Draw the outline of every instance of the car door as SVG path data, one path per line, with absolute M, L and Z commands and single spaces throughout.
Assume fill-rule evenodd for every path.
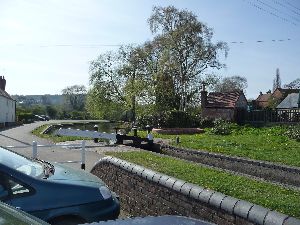
M 28 200 L 28 196 L 30 196 L 34 194 L 35 190 L 27 184 L 3 172 L 0 172 L 0 200 L 16 207 L 23 210 L 27 211 L 26 209 L 29 203 Z

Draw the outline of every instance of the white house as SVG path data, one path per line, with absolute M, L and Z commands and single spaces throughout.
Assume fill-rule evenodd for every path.
M 4 77 L 5 76 L 0 76 L 0 126 L 11 124 L 16 122 L 16 102 L 11 97 L 5 90 L 6 85 L 6 81 Z

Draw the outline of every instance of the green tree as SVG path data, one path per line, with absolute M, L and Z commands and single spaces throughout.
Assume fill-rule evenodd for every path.
M 279 70 L 279 68 L 277 68 L 276 71 L 276 75 L 273 81 L 273 93 L 277 88 L 281 88 L 281 80 Z
M 185 111 L 188 104 L 192 104 L 199 95 L 201 76 L 208 68 L 214 68 L 219 69 L 226 66 L 219 61 L 219 53 L 223 52 L 227 57 L 228 48 L 225 42 L 212 43 L 213 31 L 203 23 L 198 20 L 196 15 L 189 11 L 185 10 L 179 10 L 172 6 L 167 7 L 154 7 L 152 14 L 148 21 L 149 23 L 151 32 L 156 35 L 154 41 L 159 42 L 160 52 L 162 55 L 161 59 L 166 60 L 164 70 L 170 70 L 173 78 L 175 94 L 176 98 L 179 97 L 179 110 Z
M 39 105 L 35 105 L 31 107 L 30 108 L 31 112 L 35 115 L 44 115 L 46 114 L 46 110 L 45 106 Z
M 200 86 L 204 72 L 209 68 L 219 69 L 225 66 L 219 61 L 219 54 L 223 52 L 226 58 L 228 49 L 226 43 L 222 42 L 212 43 L 213 31 L 197 19 L 197 18 L 191 11 L 179 10 L 171 6 L 169 7 L 154 7 L 152 14 L 148 21 L 150 26 L 150 30 L 154 35 L 154 39 L 139 46 L 123 46 L 116 52 L 111 51 L 100 55 L 97 59 L 91 62 L 90 69 L 90 82 L 92 87 L 88 94 L 87 103 L 87 108 L 91 115 L 104 117 L 113 115 L 116 110 L 116 107 L 123 111 L 130 112 L 133 121 L 135 120 L 136 112 L 141 113 L 145 112 L 150 113 L 154 110 L 158 112 L 162 112 L 170 110 L 178 110 L 185 111 L 191 106 L 196 104 L 199 97 Z
M 46 112 L 48 116 L 52 119 L 56 119 L 58 112 L 58 111 L 54 106 L 48 105 L 46 107 Z
M 87 110 L 92 118 L 104 119 L 113 120 L 117 120 L 121 119 L 122 112 L 126 110 L 125 109 L 124 104 L 112 98 L 112 97 L 108 92 L 105 87 L 106 86 L 96 86 L 94 85 L 89 91 L 87 96 L 86 107 Z
M 46 95 L 41 96 L 41 100 L 43 105 L 50 105 L 51 104 L 50 95 L 46 94 Z
M 136 108 L 137 102 L 143 101 L 145 98 L 145 90 L 147 87 L 146 75 L 144 67 L 144 52 L 141 47 L 125 46 L 121 46 L 117 52 L 109 52 L 102 54 L 95 60 L 91 62 L 90 71 L 90 82 L 92 86 L 92 89 L 89 93 L 87 108 L 92 115 L 104 117 L 109 112 L 110 115 L 115 114 L 115 107 L 122 105 L 122 111 L 130 110 L 132 116 L 131 120 L 135 121 Z M 103 111 L 103 106 L 105 106 L 107 110 Z M 108 107 L 112 107 L 109 110 Z
M 214 81 L 216 82 L 213 86 L 213 90 L 217 92 L 226 92 L 238 90 L 241 90 L 245 92 L 246 89 L 248 85 L 247 84 L 247 80 L 245 77 L 237 76 L 233 76 L 229 77 L 226 77 L 222 79 Z
M 119 73 L 122 61 L 120 60 L 121 56 L 116 52 L 110 51 L 100 55 L 97 59 L 92 61 L 90 67 L 90 83 L 92 87 L 88 93 L 87 102 L 87 109 L 91 116 L 96 118 L 105 119 L 111 118 L 115 113 L 115 105 L 124 105 L 120 110 L 124 110 L 127 106 L 126 98 L 125 96 L 124 89 L 126 81 L 125 77 Z
M 87 91 L 84 85 L 72 85 L 74 86 L 69 86 L 62 90 L 62 93 L 64 97 L 66 102 L 69 106 L 71 110 L 76 110 L 80 111 L 84 110 L 86 94 L 87 94 Z
M 293 81 L 288 84 L 284 85 L 284 88 L 291 89 L 300 89 L 300 78 L 297 78 L 297 79 Z

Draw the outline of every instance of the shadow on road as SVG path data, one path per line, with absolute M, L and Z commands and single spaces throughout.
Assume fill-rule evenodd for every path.
M 6 138 L 10 139 L 23 144 L 29 146 L 31 146 L 31 143 L 21 141 L 21 140 L 16 139 L 12 137 L 6 136 L 8 135 L 0 134 L 0 136 L 2 136 Z
M 16 128 L 17 127 L 24 126 L 22 123 L 21 125 L 17 125 L 11 126 L 0 128 L 0 132 L 5 131 Z

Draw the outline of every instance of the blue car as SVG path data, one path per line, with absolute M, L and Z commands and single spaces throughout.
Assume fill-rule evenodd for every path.
M 78 170 L 56 163 L 52 164 L 48 162 L 40 160 L 34 160 L 20 155 L 6 149 L 0 148 L 0 200 L 17 208 L 25 211 L 52 224 L 76 224 L 103 220 L 116 219 L 120 211 L 120 206 L 118 198 L 115 193 L 111 192 L 103 182 L 97 177 L 84 171 Z

